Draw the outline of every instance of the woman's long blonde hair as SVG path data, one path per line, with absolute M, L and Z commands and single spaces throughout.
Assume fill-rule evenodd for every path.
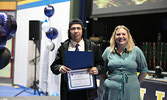
M 122 25 L 120 25 L 115 28 L 111 38 L 110 39 L 110 51 L 113 53 L 115 53 L 115 49 L 114 49 L 116 45 L 115 39 L 116 31 L 122 28 L 126 30 L 128 35 L 128 42 L 126 47 L 128 47 L 127 50 L 128 52 L 132 51 L 135 45 L 135 44 L 129 30 L 126 26 Z

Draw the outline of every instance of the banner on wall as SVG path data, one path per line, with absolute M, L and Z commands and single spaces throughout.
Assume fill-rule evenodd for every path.
M 141 94 L 141 100 L 167 100 L 167 82 L 160 81 L 156 80 L 145 79 L 141 84 L 141 88 L 140 92 Z

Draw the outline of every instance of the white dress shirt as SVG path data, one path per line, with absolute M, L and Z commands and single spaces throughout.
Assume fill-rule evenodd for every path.
M 84 39 L 83 41 L 83 39 L 78 43 L 72 40 L 70 40 L 68 51 L 75 51 L 76 47 L 74 46 L 77 44 L 79 44 L 78 49 L 79 47 L 79 51 L 85 51 Z

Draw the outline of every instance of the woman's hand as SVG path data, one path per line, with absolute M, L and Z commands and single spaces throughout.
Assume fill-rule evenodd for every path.
M 140 83 L 143 81 L 143 78 L 144 80 L 147 74 L 145 71 L 145 73 L 141 73 L 138 75 L 138 79 Z
M 93 68 L 89 68 L 88 71 L 90 73 L 94 75 L 97 75 L 98 73 L 98 71 L 96 67 L 91 67 Z
M 65 66 L 61 66 L 59 70 L 60 73 L 65 74 L 66 72 L 69 73 L 71 72 L 69 72 L 71 69 Z

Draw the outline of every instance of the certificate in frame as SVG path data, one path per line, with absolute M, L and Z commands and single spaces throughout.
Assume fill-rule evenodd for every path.
M 89 73 L 88 73 L 87 69 L 79 69 L 75 70 L 71 70 L 70 73 L 67 73 L 68 86 L 68 90 L 70 91 L 75 90 L 79 90 L 86 89 L 95 88 L 95 79 L 93 75 Z

